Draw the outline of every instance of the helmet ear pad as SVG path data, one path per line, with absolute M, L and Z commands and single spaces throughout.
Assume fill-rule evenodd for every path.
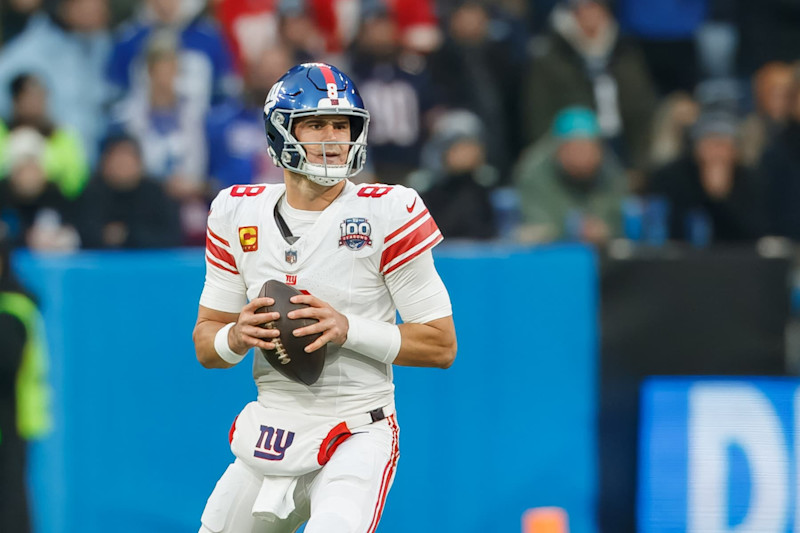
M 265 126 L 268 145 L 268 152 L 276 166 L 285 166 L 282 161 L 285 156 L 286 140 L 283 132 L 278 129 L 278 125 L 285 124 L 287 120 L 284 114 L 277 110 L 273 110 L 269 115 L 265 116 Z
M 356 142 L 363 131 L 364 127 L 364 119 L 360 117 L 353 116 L 349 116 L 350 128 L 350 138 L 351 142 Z
M 295 121 L 290 113 L 285 113 L 280 110 L 274 110 L 271 115 L 267 130 L 268 140 L 271 141 L 270 145 L 275 148 L 276 154 L 274 161 L 276 165 L 293 170 L 301 166 L 306 156 L 305 150 L 298 142 L 293 133 Z

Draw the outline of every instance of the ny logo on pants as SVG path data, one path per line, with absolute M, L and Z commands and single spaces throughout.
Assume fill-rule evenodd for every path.
M 259 438 L 255 446 L 254 457 L 260 458 L 273 461 L 279 461 L 284 458 L 286 449 L 291 445 L 294 439 L 295 433 L 282 429 L 278 429 L 268 426 L 261 425 Z

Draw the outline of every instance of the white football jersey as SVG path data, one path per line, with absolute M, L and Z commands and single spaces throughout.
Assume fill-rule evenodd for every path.
M 208 220 L 206 259 L 206 280 L 200 303 L 204 307 L 237 314 L 248 301 L 257 297 L 264 282 L 273 279 L 289 284 L 328 303 L 340 312 L 395 324 L 396 307 L 384 281 L 385 276 L 441 242 L 442 235 L 418 194 L 405 186 L 376 184 L 356 185 L 348 181 L 342 192 L 293 245 L 283 238 L 275 218 L 276 206 L 285 193 L 285 185 L 237 185 L 221 191 L 212 204 Z M 331 416 L 348 416 L 391 403 L 393 399 L 392 366 L 329 343 L 325 366 L 320 379 L 312 386 L 295 383 L 274 370 L 257 349 L 254 353 L 253 373 L 259 392 L 259 401 L 266 405 Z

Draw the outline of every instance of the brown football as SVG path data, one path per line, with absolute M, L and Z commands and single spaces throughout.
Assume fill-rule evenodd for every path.
M 318 320 L 309 318 L 299 319 L 288 319 L 287 314 L 291 311 L 307 307 L 307 304 L 296 304 L 289 301 L 291 297 L 302 294 L 299 290 L 276 280 L 268 280 L 262 287 L 258 297 L 270 297 L 275 301 L 274 305 L 259 308 L 256 313 L 277 312 L 281 315 L 278 320 L 265 324 L 264 327 L 280 330 L 280 336 L 275 339 L 277 349 L 271 350 L 259 349 L 268 362 L 280 373 L 291 380 L 308 385 L 315 384 L 322 372 L 326 355 L 326 345 L 311 353 L 304 352 L 305 347 L 320 337 L 321 333 L 300 337 L 296 337 L 291 333 L 296 329 L 314 324 Z

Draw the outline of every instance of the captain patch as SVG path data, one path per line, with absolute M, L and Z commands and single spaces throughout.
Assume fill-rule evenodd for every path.
M 239 237 L 243 252 L 250 252 L 258 250 L 258 228 L 255 226 L 239 227 Z

